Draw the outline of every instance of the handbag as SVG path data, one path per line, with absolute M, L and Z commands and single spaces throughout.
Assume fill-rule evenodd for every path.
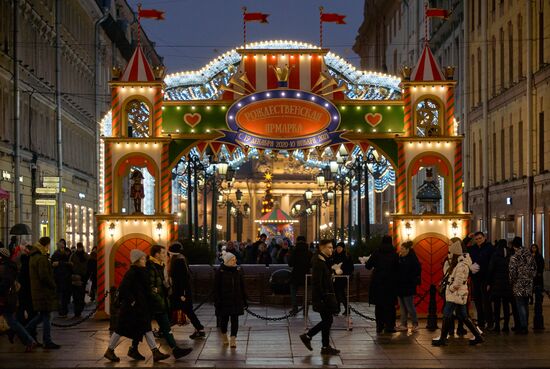
M 447 286 L 449 283 L 449 273 L 446 273 L 440 282 L 440 283 L 438 287 L 438 293 L 441 297 L 445 297 L 446 290 Z

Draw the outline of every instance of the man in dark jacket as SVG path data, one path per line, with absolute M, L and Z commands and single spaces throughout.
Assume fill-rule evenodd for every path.
M 494 325 L 492 308 L 491 304 L 490 293 L 487 289 L 488 282 L 487 277 L 490 259 L 494 251 L 494 247 L 486 238 L 483 232 L 476 232 L 474 235 L 474 244 L 468 250 L 472 263 L 472 295 L 475 304 L 477 315 L 477 325 L 483 330 L 486 324 L 488 329 L 493 329 Z
M 61 240 L 56 244 L 57 248 L 51 257 L 55 282 L 57 287 L 57 292 L 59 307 L 59 317 L 66 317 L 68 313 L 68 307 L 70 300 L 72 287 L 71 283 L 72 267 L 69 259 L 71 255 L 70 251 Z
M 261 234 L 259 239 L 255 242 L 249 247 L 247 245 L 246 252 L 246 256 L 245 263 L 248 264 L 256 264 L 257 262 L 258 254 L 258 250 L 261 243 L 266 243 L 267 238 L 267 234 Z
M 322 332 L 322 344 L 321 355 L 338 355 L 340 351 L 330 346 L 330 331 L 333 320 L 333 314 L 337 313 L 338 305 L 334 291 L 331 271 L 327 263 L 333 252 L 333 244 L 331 240 L 322 240 L 319 245 L 319 252 L 313 256 L 311 264 L 312 266 L 312 275 L 311 279 L 312 285 L 312 302 L 313 310 L 317 312 L 321 315 L 321 322 L 310 329 L 307 333 L 300 335 L 300 338 L 308 350 L 312 351 L 311 340 L 317 333 Z
M 43 347 L 47 349 L 57 349 L 61 348 L 51 340 L 51 324 L 50 320 L 51 312 L 57 308 L 56 287 L 52 267 L 47 255 L 49 250 L 50 242 L 50 237 L 42 237 L 37 244 L 34 245 L 30 253 L 29 270 L 32 300 L 33 306 L 38 313 L 27 325 L 25 328 L 33 337 L 36 337 L 36 328 L 40 321 L 43 325 Z
M 291 275 L 290 288 L 292 309 L 290 313 L 296 314 L 298 310 L 297 296 L 297 291 L 299 287 L 304 285 L 305 275 L 309 272 L 311 265 L 311 259 L 312 255 L 309 251 L 308 245 L 304 236 L 299 236 L 297 239 L 297 243 L 295 247 L 291 252 L 288 261 L 288 265 L 292 268 Z
M 86 283 L 88 279 L 87 273 L 88 271 L 88 256 L 84 249 L 83 243 L 79 242 L 77 244 L 77 251 L 70 256 L 69 261 L 72 265 L 71 285 L 74 305 L 74 310 L 75 318 L 80 318 L 85 305 L 85 293 Z
M 395 307 L 397 299 L 398 261 L 398 256 L 393 245 L 391 236 L 383 236 L 381 246 L 374 251 L 364 266 L 368 269 L 374 269 L 372 276 L 369 292 L 369 303 L 375 305 L 376 328 L 378 334 L 384 330 L 387 333 L 392 333 L 396 331 L 395 327 L 396 313 Z

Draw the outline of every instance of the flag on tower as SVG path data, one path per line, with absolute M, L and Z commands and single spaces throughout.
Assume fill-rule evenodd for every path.
M 258 12 L 252 13 L 248 13 L 245 11 L 243 15 L 243 18 L 245 22 L 251 22 L 268 23 L 267 17 L 270 15 L 268 14 Z
M 335 13 L 322 13 L 320 18 L 321 22 L 330 22 L 340 24 L 346 24 L 345 19 L 346 15 L 339 14 Z
M 426 8 L 426 14 L 425 14 L 427 18 L 431 17 L 435 18 L 439 18 L 446 19 L 448 18 L 450 14 L 446 9 L 436 8 Z
M 164 17 L 165 12 L 164 11 L 160 11 L 156 9 L 144 9 L 138 8 L 138 14 L 139 18 L 162 20 L 166 19 Z

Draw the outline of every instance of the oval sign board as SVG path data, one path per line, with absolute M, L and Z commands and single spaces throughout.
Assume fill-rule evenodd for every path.
M 237 140 L 250 146 L 272 148 L 296 148 L 309 145 L 314 142 L 321 145 L 329 133 L 336 130 L 340 122 L 340 115 L 336 107 L 328 100 L 318 95 L 298 90 L 281 89 L 264 91 L 246 96 L 235 103 L 229 108 L 226 118 L 228 125 L 233 132 L 241 134 L 234 136 Z M 315 138 L 306 145 L 304 141 L 296 141 L 301 138 Z M 319 140 L 315 140 L 316 136 L 319 136 Z M 320 134 L 324 134 L 321 138 Z

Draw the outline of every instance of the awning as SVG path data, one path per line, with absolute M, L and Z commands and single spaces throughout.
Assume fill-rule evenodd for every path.
M 294 219 L 289 215 L 285 212 L 283 211 L 279 208 L 277 208 L 268 213 L 267 213 L 257 220 L 255 220 L 255 222 L 260 223 L 270 224 L 281 223 L 295 223 L 299 221 L 295 219 Z

